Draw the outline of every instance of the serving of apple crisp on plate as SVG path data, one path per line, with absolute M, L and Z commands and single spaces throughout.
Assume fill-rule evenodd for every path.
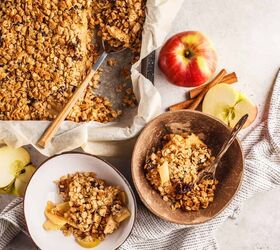
M 124 46 L 132 51 L 134 60 L 139 58 L 142 28 L 145 18 L 145 1 L 140 0 L 134 1 L 65 0 L 43 1 L 3 0 L 0 4 L 0 85 L 0 120 L 53 120 L 67 102 L 79 84 L 83 81 L 89 70 L 98 57 L 99 51 L 97 43 L 98 35 L 108 41 L 111 46 Z M 90 121 L 107 122 L 112 121 L 120 115 L 121 110 L 114 108 L 111 100 L 104 96 L 97 94 L 96 90 L 99 85 L 102 69 L 94 77 L 81 100 L 73 108 L 67 119 L 76 122 Z
M 74 250 L 93 247 L 98 250 L 117 249 L 129 236 L 135 222 L 137 206 L 135 197 L 130 185 L 123 175 L 113 166 L 101 159 L 89 154 L 74 152 L 68 152 L 48 159 L 36 170 L 27 187 L 24 198 L 24 213 L 28 231 L 35 244 L 41 249 L 61 249 Z
M 59 192 L 63 199 L 63 203 L 55 204 L 50 201 L 47 203 L 45 211 L 46 220 L 43 226 L 45 230 L 60 230 L 67 236 L 73 234 L 77 242 L 83 247 L 93 247 L 98 245 L 108 235 L 114 232 L 120 225 L 123 221 L 130 217 L 130 212 L 127 206 L 127 200 L 125 192 L 120 189 L 119 187 L 107 185 L 105 181 L 97 178 L 95 173 L 89 172 L 84 173 L 77 173 L 61 177 L 57 182 Z

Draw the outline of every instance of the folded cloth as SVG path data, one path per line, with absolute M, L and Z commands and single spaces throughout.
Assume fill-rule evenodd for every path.
M 7 206 L 3 210 L 0 215 L 0 249 L 3 249 L 18 233 L 22 231 L 27 234 L 25 221 L 23 211 L 23 205 L 22 198 L 16 198 Z
M 214 234 L 218 227 L 229 217 L 233 216 L 242 202 L 257 193 L 269 190 L 280 185 L 280 134 L 277 132 L 280 131 L 280 98 L 278 98 L 280 91 L 280 72 L 279 72 L 275 83 L 270 105 L 268 119 L 256 127 L 242 142 L 245 158 L 245 165 L 244 178 L 239 192 L 227 208 L 222 213 L 212 220 L 201 225 L 193 226 L 188 226 L 178 225 L 166 222 L 158 218 L 149 212 L 146 208 L 141 205 L 139 207 L 136 223 L 130 236 L 120 249 L 125 250 L 141 250 L 146 249 L 153 250 L 171 250 L 186 249 L 190 250 L 195 249 L 218 249 Z M 6 244 L 21 230 L 25 232 L 25 224 L 23 214 L 21 199 L 15 199 L 0 215 L 0 249 L 3 249 Z

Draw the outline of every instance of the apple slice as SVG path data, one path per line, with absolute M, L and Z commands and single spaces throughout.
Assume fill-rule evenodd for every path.
M 191 145 L 200 145 L 204 146 L 205 144 L 200 140 L 198 136 L 192 133 L 192 134 L 187 137 L 187 142 Z
M 165 185 L 164 184 L 164 183 L 169 182 L 170 178 L 169 177 L 169 170 L 168 163 L 167 161 L 163 161 L 165 162 L 157 168 L 159 173 L 161 182 L 161 186 Z
M 43 228 L 47 231 L 60 230 L 63 226 L 52 223 L 50 220 L 46 220 L 44 224 L 43 223 Z
M 45 216 L 46 216 L 48 220 L 54 224 L 60 226 L 64 226 L 68 221 L 64 218 L 62 217 L 51 213 L 50 211 L 46 210 L 45 212 Z
M 248 127 L 255 119 L 258 113 L 258 109 L 256 105 L 243 94 L 240 93 L 240 97 L 239 101 L 235 106 L 235 116 L 229 122 L 229 126 L 232 127 L 240 120 L 243 115 L 248 114 L 249 114 L 249 116 L 246 122 L 243 127 L 244 128 Z
M 0 148 L 0 162 L 1 160 L 0 169 L 1 174 L 0 177 L 0 188 L 6 187 L 7 186 L 14 181 L 16 177 L 20 172 L 30 161 L 30 156 L 28 152 L 23 148 L 14 148 L 7 146 L 5 146 Z
M 88 241 L 81 239 L 76 239 L 77 243 L 81 246 L 85 248 L 91 248 L 95 247 L 100 244 L 101 241 L 98 239 L 96 239 L 92 241 Z
M 248 114 L 249 118 L 244 126 L 244 128 L 250 125 L 255 119 L 257 115 L 257 108 L 253 102 L 248 99 L 245 95 L 236 90 L 231 86 L 227 84 L 218 84 L 210 89 L 206 95 L 203 102 L 202 107 L 202 111 L 208 114 L 212 115 L 227 124 L 231 128 L 235 126 L 238 121 L 243 115 Z
M 120 211 L 121 212 L 113 216 L 113 219 L 117 222 L 119 223 L 125 220 L 130 217 L 131 214 L 128 208 L 124 208 Z
M 107 223 L 104 229 L 104 234 L 107 235 L 105 234 L 110 234 L 117 229 L 119 224 L 113 219 L 112 215 L 110 215 L 108 219 Z
M 67 223 L 69 222 L 63 217 L 52 213 L 51 210 L 55 208 L 55 205 L 51 202 L 48 201 L 47 205 L 45 209 L 45 215 L 50 222 L 54 224 L 59 226 L 63 226 Z
M 14 194 L 14 182 L 11 182 L 9 185 L 0 189 L 0 194 Z
M 60 203 L 55 206 L 55 208 L 58 212 L 58 213 L 62 215 L 70 209 L 70 205 L 69 202 L 62 202 L 64 203 Z
M 16 178 L 14 185 L 15 189 L 15 194 L 21 196 L 23 196 L 26 188 L 29 182 L 29 181 L 36 169 L 33 165 L 28 165 L 22 169 L 20 173 Z

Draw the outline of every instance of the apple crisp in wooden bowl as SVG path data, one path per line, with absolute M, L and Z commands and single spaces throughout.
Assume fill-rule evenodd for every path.
M 146 126 L 140 135 L 135 146 L 132 158 L 132 176 L 137 191 L 141 199 L 147 208 L 153 213 L 164 220 L 175 223 L 188 225 L 199 224 L 207 221 L 213 218 L 221 212 L 230 202 L 239 189 L 243 174 L 244 162 L 242 149 L 239 141 L 235 140 L 221 161 L 217 169 L 215 179 L 205 178 L 196 184 L 197 174 L 210 164 L 218 153 L 224 142 L 230 134 L 230 129 L 224 124 L 211 116 L 197 111 L 181 110 L 182 111 L 167 112 L 157 117 Z

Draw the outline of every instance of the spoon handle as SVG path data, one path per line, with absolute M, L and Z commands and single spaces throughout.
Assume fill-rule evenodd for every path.
M 81 97 L 86 89 L 95 73 L 99 68 L 106 58 L 108 54 L 104 51 L 93 66 L 91 70 L 82 83 L 76 90 L 64 107 L 57 116 L 52 122 L 38 141 L 37 144 L 40 147 L 45 148 L 49 141 L 50 141 L 57 131 L 61 124 L 66 118 L 70 112 L 73 107 Z
M 238 121 L 232 130 L 230 135 L 226 142 L 223 145 L 220 151 L 217 156 L 213 165 L 215 165 L 215 163 L 218 163 L 236 138 L 237 135 L 242 128 L 246 122 L 248 118 L 248 114 L 246 114 Z

